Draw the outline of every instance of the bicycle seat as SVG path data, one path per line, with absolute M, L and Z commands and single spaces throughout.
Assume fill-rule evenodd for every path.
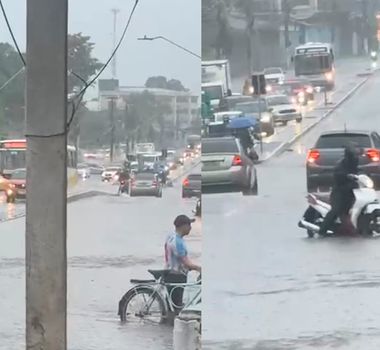
M 149 269 L 148 271 L 156 280 L 162 277 L 164 277 L 168 275 L 168 274 L 172 271 L 168 269 L 158 270 L 151 270 Z
M 132 284 L 150 284 L 156 282 L 155 280 L 145 280 L 135 279 L 131 279 L 130 282 Z

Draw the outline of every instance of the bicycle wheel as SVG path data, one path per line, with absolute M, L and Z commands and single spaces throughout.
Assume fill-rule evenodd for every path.
M 129 323 L 145 321 L 157 324 L 163 323 L 167 317 L 167 308 L 165 307 L 165 303 L 161 296 L 154 290 L 148 287 L 141 287 L 137 286 L 128 291 L 122 298 L 119 303 L 119 314 L 121 322 L 127 322 Z

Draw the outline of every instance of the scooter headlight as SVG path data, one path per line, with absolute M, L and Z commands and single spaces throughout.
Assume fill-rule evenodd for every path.
M 374 187 L 374 183 L 372 179 L 368 177 L 363 177 L 361 180 L 363 184 L 366 188 L 373 189 Z

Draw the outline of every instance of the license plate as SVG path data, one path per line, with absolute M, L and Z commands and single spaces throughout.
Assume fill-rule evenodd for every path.
M 208 161 L 210 162 L 205 162 L 202 164 L 202 168 L 205 169 L 209 169 L 217 167 L 221 164 L 220 163 L 219 161 Z
M 22 189 L 23 190 L 18 190 L 18 194 L 23 195 L 27 194 L 26 193 L 26 190 Z

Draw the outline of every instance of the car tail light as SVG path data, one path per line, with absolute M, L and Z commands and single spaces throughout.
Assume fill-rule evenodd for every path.
M 366 152 L 367 156 L 369 157 L 371 161 L 376 162 L 380 161 L 380 151 L 376 149 L 368 149 Z
M 242 164 L 242 160 L 240 156 L 241 155 L 235 155 L 233 159 L 232 164 L 234 166 L 241 166 Z
M 152 183 L 153 188 L 154 187 L 157 187 L 158 185 L 158 181 L 154 180 Z
M 315 163 L 315 162 L 320 156 L 320 152 L 317 150 L 309 150 L 307 157 L 307 161 L 310 163 Z
M 183 186 L 187 187 L 188 185 L 189 187 L 189 180 L 186 178 L 183 182 Z

